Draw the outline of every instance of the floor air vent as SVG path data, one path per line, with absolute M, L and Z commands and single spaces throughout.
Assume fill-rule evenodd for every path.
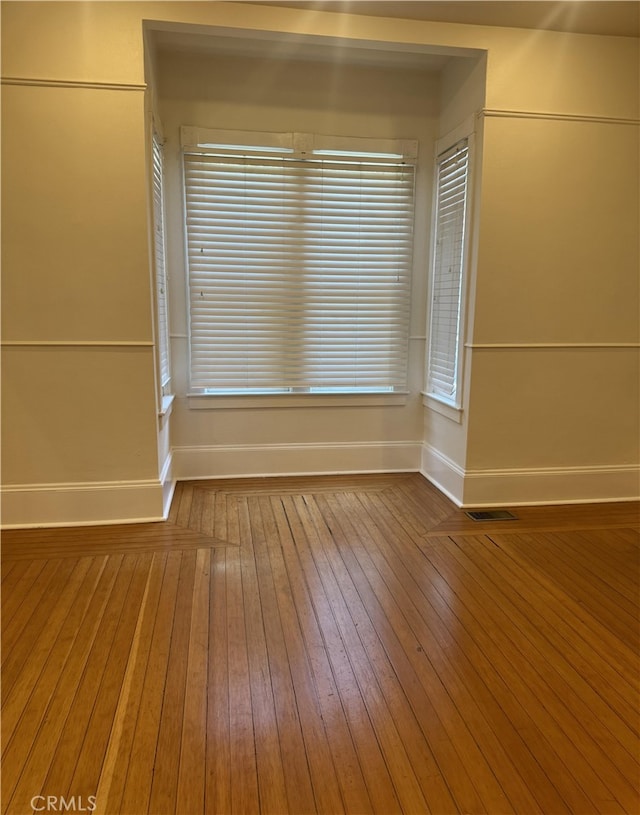
M 486 511 L 467 511 L 466 515 L 474 521 L 492 521 L 513 520 L 517 520 L 517 516 L 506 510 L 488 510 Z

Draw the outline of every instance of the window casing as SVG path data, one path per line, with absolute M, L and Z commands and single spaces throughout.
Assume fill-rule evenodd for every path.
M 412 248 L 415 142 L 377 142 L 295 134 L 256 134 L 183 128 L 183 147 L 189 300 L 190 392 L 196 394 L 345 393 L 392 393 L 406 390 Z
M 467 241 L 470 138 L 466 136 L 438 155 L 436 159 L 433 243 L 431 269 L 431 297 L 427 346 L 427 378 L 426 395 L 446 405 L 457 408 L 461 407 L 461 355 L 463 320 L 463 302 Z

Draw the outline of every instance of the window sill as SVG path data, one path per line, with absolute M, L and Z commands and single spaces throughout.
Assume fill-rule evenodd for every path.
M 428 408 L 442 415 L 459 424 L 462 424 L 462 419 L 463 409 L 454 405 L 448 404 L 433 396 L 423 393 L 423 405 Z
M 172 395 L 166 395 L 162 397 L 162 401 L 160 409 L 158 413 L 159 418 L 166 419 L 170 415 L 172 411 L 175 398 L 175 395 L 171 394 Z
M 408 397 L 408 392 L 395 393 L 341 394 L 272 394 L 230 395 L 202 394 L 187 394 L 187 405 L 189 409 L 203 409 L 207 410 L 218 409 L 272 409 L 322 407 L 367 407 L 405 405 Z

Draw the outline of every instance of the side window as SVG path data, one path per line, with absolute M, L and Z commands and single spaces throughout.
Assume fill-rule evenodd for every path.
M 153 208 L 154 230 L 154 255 L 156 294 L 156 308 L 158 361 L 162 395 L 169 393 L 171 377 L 170 364 L 168 316 L 167 279 L 165 261 L 164 230 L 163 168 L 163 153 L 162 140 L 154 130 L 153 137 Z
M 467 235 L 467 217 L 469 162 L 469 138 L 464 138 L 436 157 L 435 198 L 432 260 L 431 271 L 431 296 L 427 354 L 427 396 L 454 407 L 461 407 L 461 374 L 460 355 L 462 324 L 461 318 Z

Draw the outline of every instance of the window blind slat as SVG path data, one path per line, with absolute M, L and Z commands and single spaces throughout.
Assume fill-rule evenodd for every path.
M 191 388 L 207 392 L 360 389 L 389 390 L 405 389 L 413 215 L 413 166 L 273 158 L 269 159 L 193 154 L 184 154 L 187 245 L 190 296 Z

